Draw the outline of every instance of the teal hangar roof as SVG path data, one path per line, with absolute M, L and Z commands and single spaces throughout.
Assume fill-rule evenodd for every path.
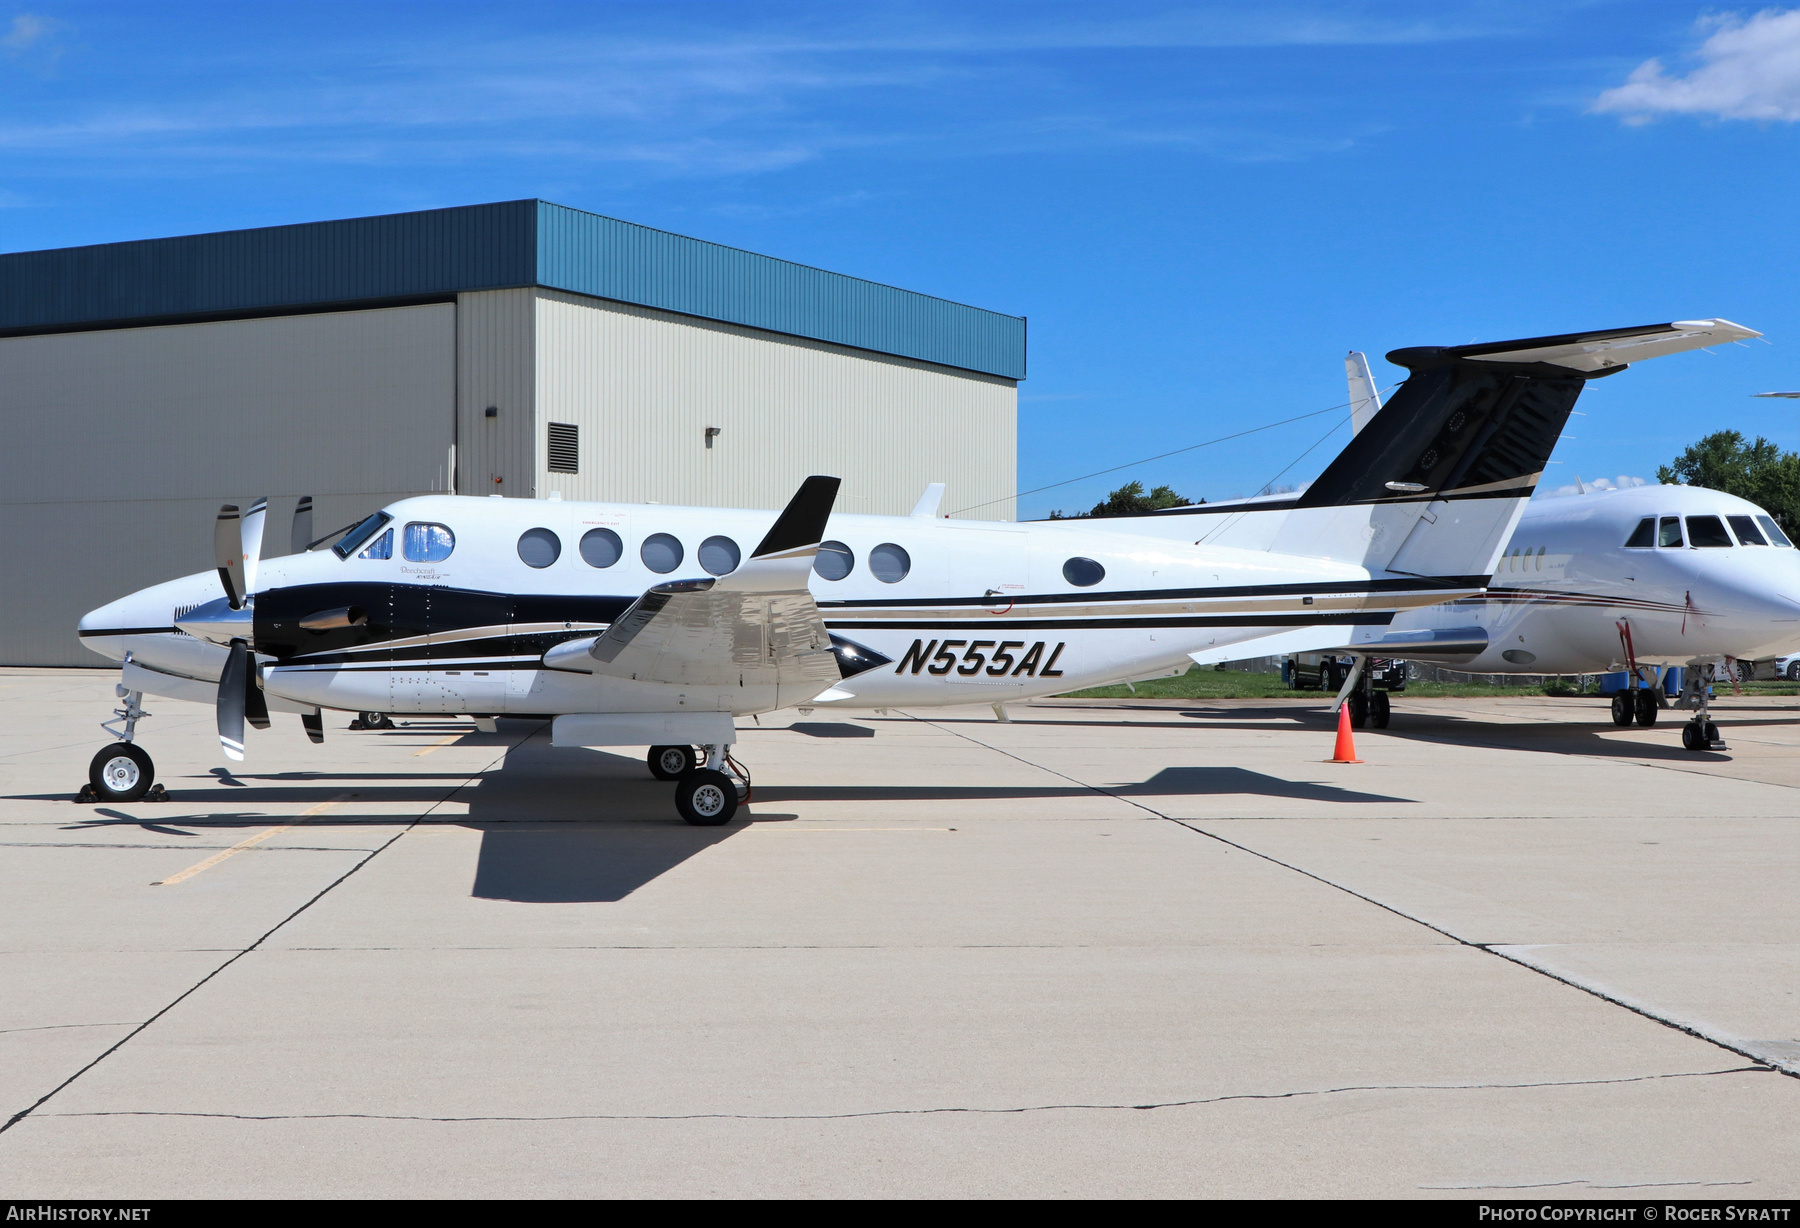
M 0 255 L 0 337 L 451 300 L 460 291 L 539 286 L 1015 379 L 1026 375 L 1026 320 L 585 212 L 538 200 L 524 200 L 388 215 Z

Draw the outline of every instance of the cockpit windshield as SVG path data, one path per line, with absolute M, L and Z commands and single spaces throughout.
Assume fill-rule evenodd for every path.
M 340 559 L 346 559 L 393 518 L 387 512 L 376 512 L 346 532 L 344 536 L 331 548 Z

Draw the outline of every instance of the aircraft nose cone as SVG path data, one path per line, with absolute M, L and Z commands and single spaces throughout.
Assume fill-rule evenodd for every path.
M 226 598 L 218 598 L 197 607 L 176 621 L 176 628 L 195 638 L 222 645 L 229 645 L 234 639 L 251 640 L 253 636 L 253 608 L 248 605 L 241 609 L 233 610 Z

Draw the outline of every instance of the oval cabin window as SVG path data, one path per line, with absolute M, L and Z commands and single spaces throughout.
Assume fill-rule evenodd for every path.
M 521 560 L 531 567 L 539 569 L 551 566 L 560 557 L 560 538 L 549 528 L 535 527 L 525 531 L 518 540 L 517 551 Z
M 906 578 L 910 571 L 911 562 L 909 553 L 897 543 L 882 543 L 871 550 L 868 561 L 870 570 L 878 580 L 890 584 L 897 583 Z
M 640 558 L 648 569 L 657 574 L 666 574 L 676 569 L 684 559 L 684 548 L 678 539 L 668 533 L 657 533 L 646 538 L 640 549 Z
M 1097 584 L 1103 580 L 1106 574 L 1103 566 L 1097 561 L 1082 557 L 1072 557 L 1063 563 L 1062 572 L 1065 580 L 1072 585 L 1080 587 L 1088 587 Z
M 706 539 L 701 543 L 697 555 L 701 567 L 711 575 L 724 576 L 736 570 L 741 559 L 740 547 L 731 539 L 720 534 Z
M 579 542 L 579 551 L 584 561 L 595 568 L 608 568 L 617 563 L 622 556 L 623 550 L 622 540 L 616 532 L 606 528 L 594 528 L 585 533 Z
M 855 558 L 853 551 L 844 543 L 836 541 L 826 541 L 821 544 L 815 559 L 814 570 L 822 578 L 833 581 L 841 580 L 848 576 L 854 568 Z

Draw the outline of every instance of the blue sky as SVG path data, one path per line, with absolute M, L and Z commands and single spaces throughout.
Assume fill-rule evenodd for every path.
M 1343 402 L 1342 353 L 1366 349 L 1383 384 L 1403 374 L 1378 359 L 1388 349 L 1720 315 L 1765 331 L 1770 343 L 1662 359 L 1593 386 L 1558 451 L 1550 482 L 1646 476 L 1701 434 L 1728 426 L 1800 449 L 1800 402 L 1751 399 L 1752 391 L 1799 389 L 1800 13 L 1676 3 L 1438 4 L 471 4 L 101 5 L 34 2 L 0 10 L 0 250 L 20 250 L 533 196 L 1029 317 L 1031 378 L 1020 389 L 1020 483 L 1022 490 Z M 1021 499 L 1022 517 L 1091 504 L 1128 477 L 1213 499 L 1313 477 L 1345 438 L 1320 418 Z

